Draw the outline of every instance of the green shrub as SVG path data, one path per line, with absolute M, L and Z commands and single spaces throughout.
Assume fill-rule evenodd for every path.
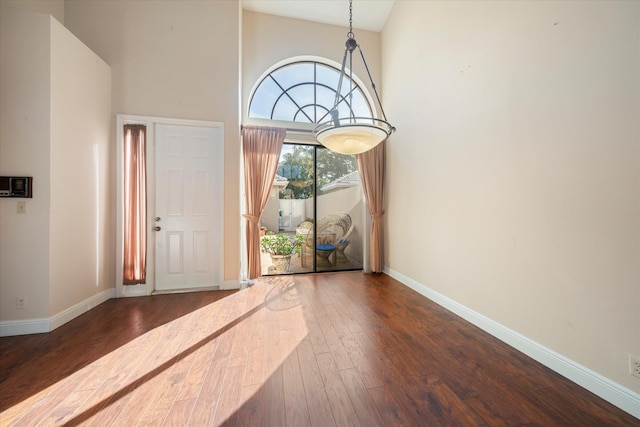
M 299 253 L 303 240 L 302 236 L 284 233 L 280 233 L 274 236 L 273 232 L 269 232 L 266 236 L 262 237 L 260 241 L 261 252 L 273 255 L 290 255 Z

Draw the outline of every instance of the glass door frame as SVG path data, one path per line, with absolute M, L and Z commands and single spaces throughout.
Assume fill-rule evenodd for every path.
M 333 254 L 335 264 L 336 268 L 331 268 L 325 269 L 318 265 L 317 248 L 315 244 L 309 247 L 302 249 L 300 255 L 300 262 L 302 266 L 302 257 L 311 255 L 311 266 L 309 270 L 300 270 L 281 274 L 302 274 L 345 271 L 355 271 L 364 270 L 367 251 L 367 234 L 369 219 L 366 214 L 368 210 L 366 206 L 366 201 L 362 193 L 362 212 L 358 215 L 362 215 L 363 230 L 360 230 L 362 251 L 361 258 L 356 264 L 349 266 L 341 267 L 337 267 L 337 258 L 338 254 Z M 306 147 L 312 150 L 313 173 L 312 192 L 312 196 L 313 200 L 312 204 L 313 224 L 312 228 L 314 237 L 318 235 L 318 204 L 319 200 L 318 173 L 318 150 L 329 150 L 317 144 L 307 143 L 285 139 L 283 146 L 283 152 L 285 146 L 289 146 L 293 147 L 297 146 Z M 278 203 L 280 203 L 280 197 L 278 193 Z M 307 245 L 306 240 L 302 245 Z M 278 275 L 276 274 L 264 274 L 267 275 Z M 290 224 L 291 229 L 294 224 Z M 361 182 L 358 186 L 361 188 Z M 298 200 L 306 200 L 304 199 L 295 199 Z M 281 232 L 279 228 L 277 232 Z

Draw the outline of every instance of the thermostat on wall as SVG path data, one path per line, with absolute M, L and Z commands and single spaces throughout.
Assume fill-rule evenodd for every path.
M 9 197 L 32 198 L 32 177 L 16 177 L 0 176 L 0 197 Z

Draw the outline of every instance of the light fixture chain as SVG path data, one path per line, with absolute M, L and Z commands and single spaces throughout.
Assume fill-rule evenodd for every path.
M 352 29 L 352 0 L 350 0 L 349 3 L 349 29 L 348 38 L 354 38 L 354 35 Z

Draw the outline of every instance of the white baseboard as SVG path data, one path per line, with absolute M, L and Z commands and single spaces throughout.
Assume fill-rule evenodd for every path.
M 4 321 L 0 321 L 0 337 L 36 334 L 49 332 L 50 318 L 38 318 L 36 319 L 15 320 Z
M 241 288 L 241 284 L 240 280 L 225 280 L 220 287 L 221 290 L 230 290 L 239 289 Z
M 30 319 L 0 322 L 0 337 L 22 335 L 44 333 L 50 332 L 111 298 L 115 298 L 115 288 L 110 288 L 83 301 L 49 318 Z
M 396 271 L 386 267 L 382 270 L 391 277 L 492 335 L 565 377 L 614 405 L 640 419 L 640 394 L 628 389 L 558 353 L 486 317 L 410 278 Z
M 47 333 L 52 331 L 81 315 L 100 304 L 112 298 L 116 298 L 116 288 L 110 288 L 83 301 L 49 318 L 43 318 L 19 320 L 0 321 L 0 337 Z M 136 287 L 123 295 L 121 297 L 130 297 L 145 296 L 149 295 L 146 285 Z M 224 290 L 240 289 L 240 280 L 230 280 L 224 281 L 222 286 L 218 287 L 213 287 L 209 290 L 225 289 Z M 200 290 L 206 289 L 195 289 L 193 290 L 184 290 L 180 292 Z
M 50 331 L 52 331 L 72 320 L 111 298 L 115 298 L 115 288 L 110 288 L 85 300 L 51 317 L 50 322 Z
M 119 295 L 116 291 L 117 297 L 134 297 L 147 296 L 151 295 L 148 284 L 139 284 L 135 285 L 129 285 L 125 286 L 120 284 L 120 291 Z

